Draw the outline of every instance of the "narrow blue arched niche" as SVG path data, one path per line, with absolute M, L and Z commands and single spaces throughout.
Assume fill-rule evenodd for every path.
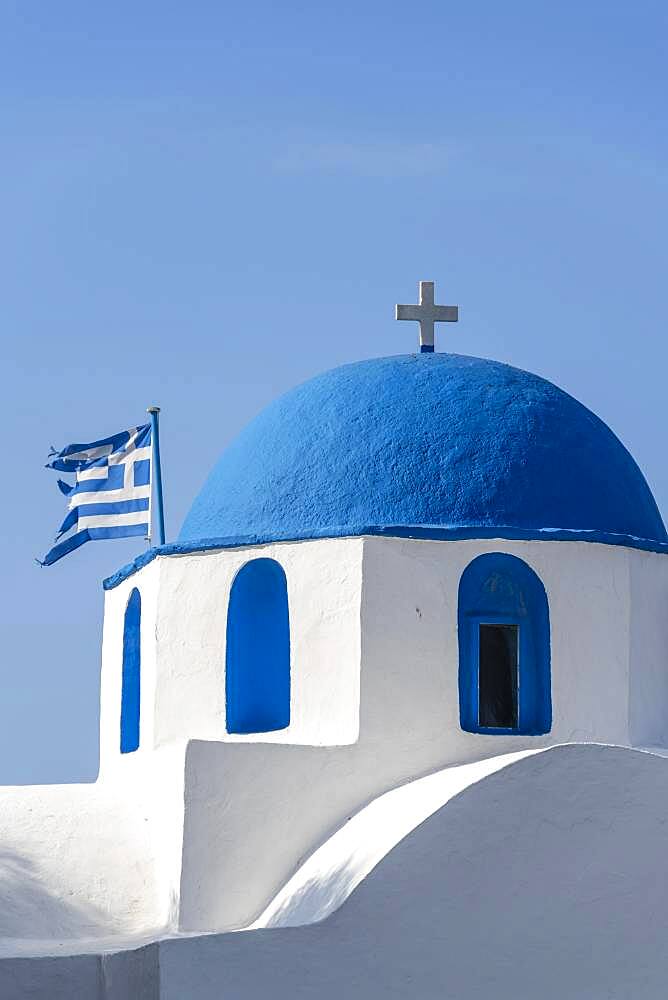
M 227 731 L 231 733 L 255 733 L 281 730 L 290 724 L 290 634 L 286 575 L 279 563 L 271 559 L 262 558 L 246 563 L 237 573 L 231 589 L 227 620 L 226 673 L 226 715 Z
M 138 750 L 140 738 L 140 647 L 141 601 L 139 590 L 135 588 L 130 595 L 124 618 L 122 676 L 121 719 L 120 728 L 120 748 L 122 754 Z
M 466 731 L 488 734 L 515 734 L 537 735 L 549 732 L 552 720 L 550 666 L 550 627 L 547 595 L 539 577 L 525 562 L 514 556 L 499 552 L 480 555 L 467 566 L 460 580 L 458 608 L 460 725 Z

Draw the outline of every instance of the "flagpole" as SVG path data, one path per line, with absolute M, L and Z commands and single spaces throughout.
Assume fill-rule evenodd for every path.
M 146 409 L 150 415 L 152 431 L 152 450 L 153 462 L 151 494 L 155 496 L 157 512 L 157 523 L 159 544 L 163 545 L 165 541 L 164 518 L 163 498 L 159 440 L 159 419 L 160 407 L 152 406 Z

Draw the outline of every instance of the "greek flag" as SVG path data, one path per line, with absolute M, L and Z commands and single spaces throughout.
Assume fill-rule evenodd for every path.
M 69 511 L 56 537 L 57 544 L 48 552 L 41 564 L 50 565 L 89 540 L 135 536 L 149 536 L 150 530 L 151 452 L 151 424 L 145 424 L 89 444 L 71 444 L 59 451 L 51 451 L 46 468 L 77 474 L 74 486 L 58 479 L 58 485 L 62 493 L 69 497 Z

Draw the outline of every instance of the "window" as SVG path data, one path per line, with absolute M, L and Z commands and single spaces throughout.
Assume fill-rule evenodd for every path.
M 131 594 L 125 610 L 123 640 L 122 683 L 120 737 L 120 748 L 122 754 L 138 750 L 140 735 L 140 635 L 141 599 L 139 591 L 135 587 Z
M 478 663 L 479 667 L 478 690 L 478 724 L 483 727 L 498 728 L 516 728 L 518 723 L 518 676 L 519 626 L 490 623 L 480 623 L 478 634 Z
M 551 724 L 550 659 L 550 634 L 548 601 L 542 582 L 532 569 L 520 559 L 504 553 L 488 553 L 469 563 L 460 580 L 458 617 L 460 721 L 463 730 L 488 734 L 516 734 L 536 735 L 550 731 Z
M 231 589 L 227 620 L 226 671 L 226 728 L 229 733 L 259 733 L 283 729 L 290 725 L 290 633 L 286 576 L 279 563 L 270 559 L 257 559 L 245 564 L 236 575 Z

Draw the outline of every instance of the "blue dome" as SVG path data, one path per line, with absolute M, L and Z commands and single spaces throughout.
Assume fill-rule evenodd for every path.
M 492 361 L 448 354 L 419 354 L 363 361 L 326 372 L 283 395 L 262 411 L 224 452 L 185 519 L 179 541 L 184 544 L 219 538 L 231 543 L 379 533 L 451 537 L 501 534 L 510 537 L 541 537 L 545 530 L 590 533 L 590 537 L 624 536 L 666 543 L 666 530 L 649 487 L 631 455 L 601 420 L 564 391 L 538 376 Z

